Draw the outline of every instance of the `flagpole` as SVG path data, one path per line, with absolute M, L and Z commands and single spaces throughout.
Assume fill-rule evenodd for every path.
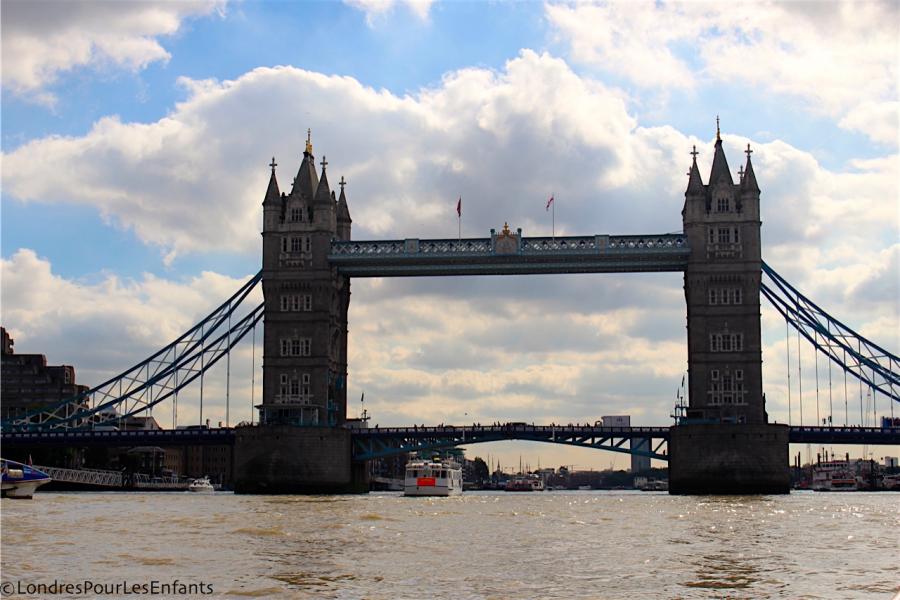
M 555 204 L 556 206 L 555 197 L 555 192 L 554 192 L 551 197 L 553 198 L 552 207 L 551 205 L 552 213 L 552 238 L 555 239 Z

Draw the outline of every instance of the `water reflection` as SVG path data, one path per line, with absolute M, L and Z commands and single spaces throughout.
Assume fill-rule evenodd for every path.
M 0 512 L 4 549 L 16 548 L 2 553 L 2 579 L 52 580 L 68 572 L 99 581 L 212 580 L 217 594 L 254 597 L 428 598 L 717 597 L 862 597 L 874 593 L 890 594 L 897 585 L 895 566 L 900 518 L 896 494 L 799 494 L 782 497 L 675 497 L 666 495 L 586 492 L 511 495 L 502 493 L 469 493 L 452 499 L 412 499 L 390 494 L 330 497 L 191 496 L 174 494 L 40 494 L 31 502 L 3 502 Z

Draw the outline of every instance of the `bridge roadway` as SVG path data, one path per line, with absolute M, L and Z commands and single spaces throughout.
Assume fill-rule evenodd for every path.
M 361 460 L 395 455 L 411 451 L 444 448 L 486 442 L 508 440 L 526 440 L 571 445 L 648 456 L 661 460 L 668 460 L 661 448 L 669 439 L 670 427 L 602 427 L 586 425 L 532 425 L 521 423 L 506 423 L 497 425 L 482 425 L 422 427 L 394 427 L 354 429 L 352 435 L 354 459 Z M 4 448 L 29 447 L 53 447 L 124 446 L 233 445 L 235 438 L 234 428 L 199 428 L 125 431 L 76 430 L 13 432 L 2 432 L 0 442 Z M 900 428 L 792 426 L 789 433 L 790 443 L 860 445 L 900 445 Z M 631 449 L 631 440 L 637 440 L 637 449 Z
M 653 272 L 685 271 L 690 250 L 687 238 L 684 234 L 563 236 L 557 237 L 523 237 L 519 234 L 506 231 L 497 234 L 493 232 L 490 238 L 439 239 L 414 239 L 379 241 L 332 241 L 328 259 L 342 274 L 353 277 L 483 275 L 556 273 Z

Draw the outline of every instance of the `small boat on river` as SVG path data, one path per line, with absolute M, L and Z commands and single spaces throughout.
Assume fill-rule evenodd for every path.
M 418 459 L 410 461 L 406 466 L 404 485 L 404 496 L 446 496 L 462 494 L 462 470 L 458 464 L 449 460 L 442 460 L 436 457 L 430 461 Z
M 0 469 L 2 473 L 0 477 L 0 493 L 2 497 L 30 499 L 38 487 L 51 481 L 50 476 L 34 467 L 6 459 L 0 459 Z
M 208 477 L 204 477 L 193 480 L 188 489 L 189 492 L 206 494 L 210 494 L 215 492 L 215 488 L 211 483 Z
M 519 476 L 509 479 L 506 484 L 505 491 L 514 492 L 521 492 L 544 491 L 545 487 L 542 479 L 536 475 L 528 475 L 526 476 Z

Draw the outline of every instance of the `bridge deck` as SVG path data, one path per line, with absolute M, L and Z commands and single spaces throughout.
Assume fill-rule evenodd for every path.
M 442 239 L 414 239 L 383 241 L 333 241 L 328 260 L 344 274 L 354 277 L 473 275 L 673 271 L 684 271 L 690 251 L 686 235 L 676 234 L 614 236 L 607 235 L 527 238 L 514 235 L 505 240 L 495 234 L 488 238 Z
M 622 452 L 631 452 L 624 443 L 632 439 L 655 439 L 657 448 L 669 437 L 670 427 L 606 427 L 567 425 L 530 425 L 517 423 L 488 426 L 389 427 L 353 430 L 354 455 L 367 455 L 370 451 L 380 455 L 397 454 L 404 446 L 409 450 L 457 446 L 484 442 L 517 439 L 585 446 Z M 176 429 L 125 431 L 72 430 L 26 432 L 3 432 L 0 438 L 4 447 L 77 446 L 204 445 L 233 445 L 235 437 L 234 428 L 214 428 L 210 429 Z M 855 445 L 900 445 L 900 428 L 792 426 L 789 433 L 789 442 Z M 650 453 L 655 455 L 658 450 L 651 448 Z M 657 458 L 664 459 L 661 454 Z

